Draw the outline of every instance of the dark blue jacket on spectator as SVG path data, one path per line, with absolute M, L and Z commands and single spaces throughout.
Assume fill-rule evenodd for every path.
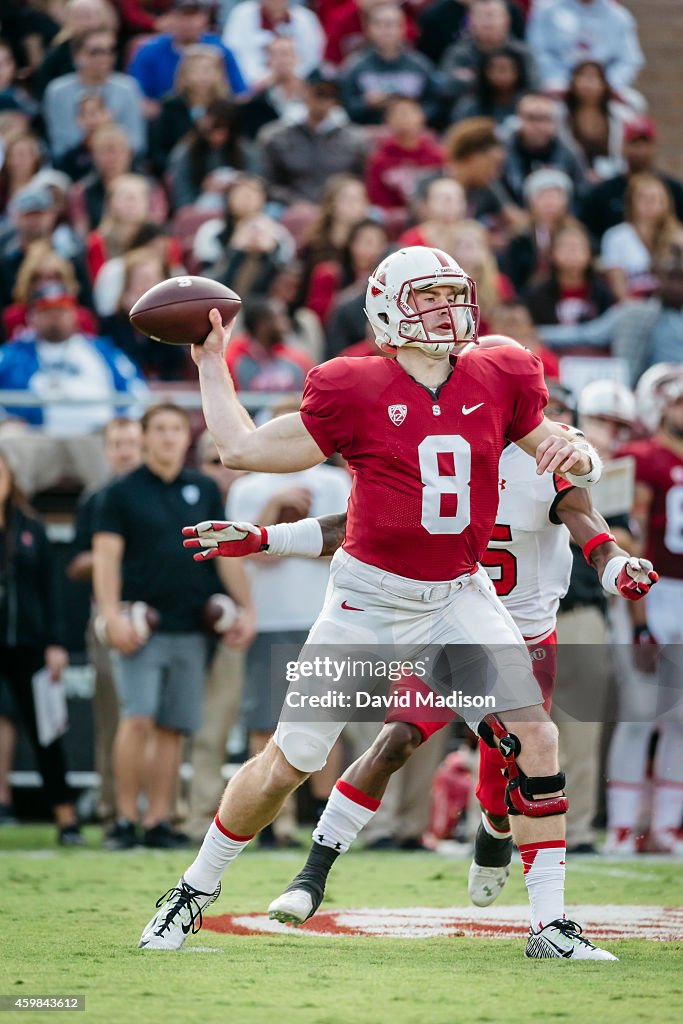
M 146 97 L 152 99 L 160 99 L 173 89 L 176 70 L 182 55 L 174 46 L 172 35 L 164 34 L 140 46 L 128 69 L 128 73 L 136 79 Z M 232 93 L 236 95 L 245 91 L 246 87 L 238 65 L 231 51 L 227 49 L 217 35 L 206 33 L 201 36 L 200 43 L 215 46 L 223 53 L 227 77 Z

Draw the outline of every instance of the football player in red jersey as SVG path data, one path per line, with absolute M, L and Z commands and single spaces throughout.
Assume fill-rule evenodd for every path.
M 658 588 L 644 601 L 644 614 L 637 617 L 634 632 L 635 644 L 661 644 L 657 668 L 659 688 L 644 688 L 660 696 L 660 707 L 651 709 L 656 721 L 652 724 L 635 714 L 617 726 L 610 749 L 608 803 L 608 849 L 618 853 L 633 853 L 636 849 L 636 829 L 646 771 L 650 738 L 653 728 L 659 733 L 654 763 L 650 834 L 646 849 L 683 854 L 683 838 L 680 830 L 683 813 L 683 613 L 683 364 L 657 364 L 645 372 L 638 384 L 636 394 L 639 415 L 644 425 L 655 434 L 649 439 L 630 443 L 619 452 L 634 457 L 636 486 L 634 510 L 644 541 L 644 555 L 656 559 L 663 572 Z
M 337 450 L 345 457 L 354 474 L 344 545 L 333 560 L 325 604 L 305 647 L 338 643 L 408 644 L 415 658 L 431 643 L 457 650 L 457 644 L 471 645 L 497 676 L 496 715 L 485 715 L 471 708 L 466 722 L 505 751 L 514 806 L 513 832 L 525 864 L 532 925 L 525 955 L 535 958 L 616 959 L 584 938 L 576 924 L 565 919 L 563 898 L 565 861 L 563 777 L 557 766 L 557 731 L 545 711 L 523 639 L 479 566 L 494 526 L 498 500 L 498 460 L 508 440 L 536 458 L 538 476 L 554 471 L 585 487 L 599 477 L 598 457 L 542 415 L 547 397 L 540 360 L 525 350 L 505 349 L 502 354 L 476 348 L 452 362 L 449 355 L 458 343 L 477 340 L 476 286 L 446 252 L 415 246 L 387 256 L 369 280 L 365 307 L 378 344 L 396 358 L 335 359 L 309 372 L 301 410 L 256 428 L 237 398 L 224 358 L 229 335 L 215 310 L 210 311 L 211 332 L 202 346 L 193 346 L 206 422 L 226 466 L 269 472 L 295 471 L 317 464 Z M 326 719 L 310 722 L 282 721 L 267 748 L 234 775 L 195 861 L 161 901 L 139 942 L 142 948 L 177 949 L 201 923 L 201 911 L 218 896 L 222 874 L 260 828 L 272 820 L 286 798 L 308 775 L 322 767 L 345 722 Z M 625 560 L 618 574 L 629 574 Z
M 535 462 L 515 445 L 506 446 L 499 463 L 499 502 L 497 519 L 489 546 L 481 563 L 493 581 L 496 591 L 523 635 L 532 658 L 533 669 L 548 711 L 555 677 L 555 622 L 560 599 L 567 591 L 572 563 L 569 534 L 582 549 L 601 579 L 609 560 L 632 557 L 617 545 L 601 515 L 593 509 L 589 491 L 573 487 L 564 477 L 535 474 Z M 363 820 L 377 811 L 390 777 L 427 739 L 454 718 L 439 711 L 426 720 L 418 709 L 393 708 L 386 716 L 387 724 L 368 750 L 345 772 L 313 832 L 311 850 L 304 868 L 269 908 L 271 918 L 297 926 L 314 914 L 321 903 L 329 871 L 341 852 L 345 852 L 359 831 Z M 332 555 L 344 541 L 345 514 L 261 528 L 249 523 L 201 523 L 187 531 L 186 547 L 201 548 L 196 560 L 219 555 L 234 557 L 258 550 L 264 537 L 269 553 L 315 557 Z M 501 753 L 480 742 L 480 763 L 477 795 L 483 809 L 468 884 L 471 901 L 480 907 L 492 904 L 508 878 L 512 847 Z M 652 564 L 641 559 L 630 559 L 638 579 L 624 580 L 621 595 L 633 601 L 642 598 L 652 583 Z M 482 347 L 519 346 L 511 339 L 496 334 L 479 339 Z M 426 690 L 419 680 L 409 678 L 394 687 L 394 692 Z

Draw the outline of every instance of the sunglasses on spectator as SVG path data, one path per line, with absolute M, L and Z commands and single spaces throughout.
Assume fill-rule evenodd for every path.
M 116 52 L 114 47 L 93 47 L 85 51 L 87 55 L 92 56 L 108 56 L 113 54 Z
M 548 113 L 528 113 L 520 112 L 520 116 L 522 119 L 534 122 L 549 122 L 554 120 L 553 115 Z

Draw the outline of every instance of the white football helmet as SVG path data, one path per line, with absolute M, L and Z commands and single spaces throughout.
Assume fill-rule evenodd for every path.
M 640 378 L 636 387 L 636 399 L 639 419 L 650 433 L 655 433 L 659 428 L 664 411 L 668 402 L 673 402 L 683 395 L 683 364 L 673 363 L 658 363 L 649 368 Z
M 579 418 L 586 417 L 602 417 L 621 422 L 627 425 L 632 425 L 636 418 L 636 402 L 634 394 L 624 385 L 616 381 L 604 379 L 593 381 L 584 387 L 579 396 L 577 407 Z
M 414 246 L 404 248 L 386 257 L 369 278 L 366 296 L 365 312 L 373 329 L 377 346 L 396 348 L 407 346 L 417 347 L 428 354 L 435 356 L 450 352 L 459 344 L 476 341 L 479 323 L 479 310 L 476 297 L 476 285 L 452 257 L 442 250 L 425 246 Z M 446 302 L 429 310 L 429 318 L 433 321 L 435 313 L 443 313 L 443 326 L 428 328 L 424 320 L 425 312 L 417 312 L 417 293 L 443 285 L 451 286 L 456 294 L 454 302 Z

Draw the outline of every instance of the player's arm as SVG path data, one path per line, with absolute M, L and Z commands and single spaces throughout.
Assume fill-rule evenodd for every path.
M 135 631 L 131 622 L 120 612 L 121 584 L 121 571 L 125 542 L 121 535 L 111 532 L 96 532 L 93 538 L 93 584 L 95 600 L 105 624 L 107 635 L 112 647 L 125 654 L 131 654 L 141 646 L 143 642 Z
M 320 517 L 316 519 L 308 518 L 292 523 L 281 523 L 266 527 L 244 522 L 223 521 L 219 522 L 203 522 L 196 525 L 183 528 L 184 546 L 191 549 L 202 549 L 193 555 L 195 560 L 202 561 L 220 556 L 230 558 L 265 552 L 275 555 L 317 558 L 331 556 L 343 544 L 347 517 L 346 512 Z
M 602 467 L 601 461 L 595 449 L 586 441 L 581 432 L 565 425 L 544 418 L 536 428 L 514 442 L 525 452 L 535 458 L 537 465 L 537 474 L 556 473 L 567 478 L 578 488 L 589 487 L 599 480 Z
M 283 415 L 257 428 L 238 399 L 225 359 L 225 349 L 230 336 L 230 327 L 224 329 L 219 312 L 212 308 L 209 318 L 212 328 L 203 345 L 192 345 L 192 357 L 198 368 L 203 410 L 207 425 L 224 465 L 230 468 L 267 472 L 291 472 L 308 468 L 325 461 L 326 457 L 307 430 L 298 414 Z
M 605 590 L 610 594 L 619 595 L 631 601 L 639 601 L 658 580 L 658 575 L 649 561 L 632 556 L 628 551 L 619 546 L 605 519 L 593 506 L 589 491 L 573 488 L 565 492 L 555 507 L 555 515 L 568 528 L 573 540 L 582 550 L 585 558 L 595 569 Z

